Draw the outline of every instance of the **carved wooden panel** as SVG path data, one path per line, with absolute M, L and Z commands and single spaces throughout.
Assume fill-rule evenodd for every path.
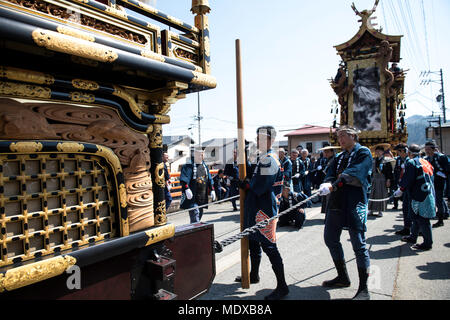
M 150 155 L 148 138 L 144 135 L 135 132 L 125 126 L 113 110 L 95 107 L 85 107 L 55 103 L 22 103 L 15 100 L 1 98 L 0 103 L 0 139 L 8 140 L 21 139 L 45 139 L 78 141 L 97 144 L 111 148 L 119 159 L 123 169 L 127 195 L 127 201 L 130 232 L 144 229 L 154 225 L 152 182 L 150 172 Z

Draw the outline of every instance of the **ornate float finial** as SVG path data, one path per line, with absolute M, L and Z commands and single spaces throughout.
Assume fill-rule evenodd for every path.
M 362 18 L 366 17 L 370 17 L 376 10 L 377 7 L 379 3 L 379 0 L 375 0 L 375 3 L 372 9 L 370 10 L 364 10 L 361 12 L 359 12 L 356 8 L 355 4 L 353 2 L 351 6 L 354 11 L 356 15 L 360 16 Z
M 375 0 L 375 3 L 372 9 L 370 10 L 365 10 L 361 11 L 361 12 L 357 10 L 355 5 L 353 2 L 351 6 L 356 15 L 360 16 L 362 24 L 365 25 L 371 29 L 373 28 L 372 22 L 370 21 L 376 17 L 371 17 L 374 12 L 375 12 L 377 7 L 379 3 L 379 0 Z
M 191 9 L 192 13 L 197 14 L 205 14 L 210 12 L 210 9 L 208 0 L 192 0 L 192 7 Z

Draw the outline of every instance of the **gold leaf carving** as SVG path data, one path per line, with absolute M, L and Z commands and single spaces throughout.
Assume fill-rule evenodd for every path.
M 37 152 L 41 151 L 43 147 L 42 143 L 34 142 L 18 142 L 14 143 L 10 143 L 10 150 L 14 152 L 19 152 L 28 153 Z
M 84 149 L 84 145 L 80 143 L 72 142 L 65 142 L 61 143 L 58 143 L 57 145 L 57 149 L 62 152 L 67 152 L 71 153 L 82 152 Z
M 72 82 L 72 86 L 75 88 L 83 90 L 87 90 L 94 91 L 99 89 L 99 84 L 93 81 L 78 79 L 73 79 Z
M 68 35 L 74 37 L 84 40 L 88 41 L 93 42 L 95 41 L 95 37 L 87 33 L 71 28 L 64 26 L 60 25 L 57 27 L 57 31 L 62 34 Z
M 80 92 L 71 92 L 70 91 L 69 96 L 72 101 L 81 102 L 91 103 L 95 102 L 95 96 L 92 94 L 88 94 Z
M 154 123 L 163 124 L 171 123 L 170 122 L 170 116 L 166 115 L 162 115 L 156 114 L 155 116 L 156 118 Z M 168 108 L 164 110 L 161 111 L 164 112 L 168 111 L 167 109 L 168 109 L 170 109 L 170 105 L 169 104 Z
M 156 164 L 154 172 L 155 177 L 154 175 L 155 182 L 159 187 L 163 188 L 165 187 L 164 170 L 164 165 L 161 161 L 161 163 Z
M 127 194 L 126 189 L 124 184 L 120 184 L 119 188 L 119 192 L 121 207 L 125 208 L 126 206 L 127 208 Z
M 106 8 L 106 12 L 110 13 L 112 15 L 117 16 L 122 18 L 127 19 L 127 15 L 123 8 L 119 6 L 117 7 L 120 9 L 113 8 L 115 7 L 107 6 Z
M 128 102 L 131 109 L 134 114 L 140 119 L 142 119 L 142 112 L 138 105 L 136 101 L 126 90 L 121 87 L 114 85 L 113 84 L 114 90 L 113 95 L 117 96 L 123 99 Z
M 81 57 L 103 62 L 114 62 L 118 57 L 118 53 L 106 46 L 73 37 L 48 30 L 37 28 L 32 33 L 32 38 L 36 44 L 51 50 L 68 54 L 72 54 Z
M 76 259 L 67 255 L 63 257 L 61 256 L 18 267 L 8 270 L 5 274 L 0 276 L 0 292 L 6 290 L 10 291 L 32 284 L 60 275 L 70 267 L 76 264 Z
M 165 62 L 165 58 L 163 56 L 156 53 L 152 51 L 148 50 L 142 50 L 141 53 L 142 56 L 150 59 L 162 62 Z
M 146 234 L 149 238 L 145 246 L 173 237 L 175 233 L 175 227 L 172 223 L 167 225 L 163 226 L 146 231 Z
M 27 70 L 4 66 L 0 66 L 0 77 L 6 78 L 12 80 L 35 83 L 38 84 L 54 84 L 54 77 L 48 74 Z
M 161 200 L 157 205 L 155 209 L 155 225 L 162 225 L 166 224 L 167 220 L 166 215 L 166 209 L 165 200 Z
M 6 95 L 17 96 L 31 98 L 39 98 L 50 99 L 51 95 L 51 90 L 48 88 L 39 86 L 13 83 L 9 82 L 4 82 L 0 81 L 0 95 Z
M 150 147 L 153 148 L 161 148 L 162 146 L 162 125 L 160 124 L 154 124 L 153 126 L 153 130 L 149 137 L 150 141 Z
M 119 159 L 115 153 L 109 148 L 101 146 L 97 146 L 98 150 L 96 153 L 106 158 L 108 161 L 113 167 L 116 173 L 122 172 L 122 167 L 120 163 Z
M 197 72 L 193 71 L 192 74 L 193 72 L 194 77 L 191 82 L 194 84 L 197 84 L 209 87 L 214 88 L 217 86 L 217 82 L 215 77 L 202 73 Z

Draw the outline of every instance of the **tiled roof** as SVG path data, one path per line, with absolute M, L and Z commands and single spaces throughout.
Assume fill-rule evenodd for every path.
M 330 127 L 326 127 L 310 125 L 305 125 L 305 126 L 286 134 L 285 136 L 289 136 L 306 135 L 324 134 L 328 134 L 330 131 Z M 335 129 L 333 129 L 334 133 Z

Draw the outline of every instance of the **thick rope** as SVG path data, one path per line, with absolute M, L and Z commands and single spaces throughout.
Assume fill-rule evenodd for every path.
M 295 210 L 302 205 L 306 203 L 318 195 L 319 195 L 319 191 L 317 191 L 309 197 L 301 201 L 295 205 L 288 209 L 268 219 L 266 219 L 250 227 L 235 235 L 221 241 L 220 242 L 216 241 L 214 243 L 214 248 L 216 253 L 219 253 L 223 251 L 223 248 L 255 232 L 259 229 L 263 228 L 269 224 L 272 221 L 278 218 L 283 215 Z
M 320 195 L 318 190 L 309 197 L 301 201 L 295 205 L 288 209 L 268 219 L 262 221 L 258 223 L 253 226 L 248 228 L 237 234 L 223 240 L 219 242 L 217 241 L 214 242 L 214 248 L 216 253 L 219 253 L 223 251 L 223 248 L 255 232 L 259 229 L 263 228 L 269 224 L 272 221 L 280 217 L 281 216 L 291 212 L 295 210 L 302 205 L 319 195 Z M 374 202 L 382 201 L 386 201 L 391 199 L 392 197 L 382 199 L 367 199 L 370 201 L 376 201 Z
M 223 248 L 249 235 L 266 226 L 272 221 L 280 217 L 297 209 L 297 208 L 311 200 L 317 196 L 321 196 L 320 195 L 318 190 L 309 197 L 301 201 L 295 205 L 288 209 L 268 219 L 262 221 L 258 223 L 253 226 L 248 228 L 237 234 L 223 240 L 219 242 L 217 241 L 214 242 L 214 248 L 216 253 L 219 253 L 223 251 Z M 241 197 L 238 195 L 231 197 L 203 205 L 179 211 L 167 215 L 175 215 L 206 207 L 235 199 Z M 368 201 L 379 202 L 391 200 L 394 196 L 390 196 L 390 197 L 382 199 L 368 199 Z
M 187 209 L 178 211 L 171 213 L 167 214 L 170 215 L 176 215 L 194 210 L 218 204 L 224 202 L 229 201 L 233 199 L 238 198 L 241 196 L 237 195 L 235 196 L 220 200 L 209 203 L 199 206 L 194 207 Z

